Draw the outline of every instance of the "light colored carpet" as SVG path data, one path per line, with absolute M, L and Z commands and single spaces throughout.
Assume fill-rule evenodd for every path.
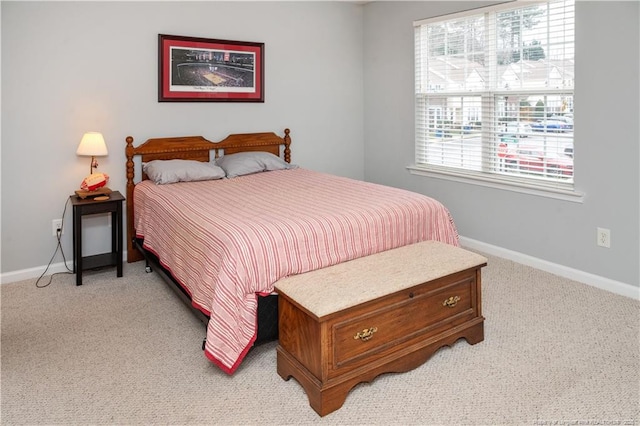
M 253 349 L 233 377 L 225 375 L 205 358 L 200 346 L 206 329 L 156 274 L 145 274 L 143 262 L 125 265 L 124 277 L 117 279 L 113 269 L 85 274 L 82 287 L 76 287 L 73 275 L 56 276 L 49 287 L 37 289 L 33 280 L 1 285 L 1 424 L 22 424 L 341 424 L 345 425 L 492 424 L 550 425 L 555 424 L 640 424 L 640 302 L 488 255 L 489 263 L 483 270 L 483 313 L 485 317 L 485 341 L 471 347 L 463 340 L 440 350 L 422 366 L 405 374 L 387 374 L 353 388 L 341 409 L 321 419 L 310 407 L 303 388 L 293 379 L 284 382 L 276 373 L 275 341 Z

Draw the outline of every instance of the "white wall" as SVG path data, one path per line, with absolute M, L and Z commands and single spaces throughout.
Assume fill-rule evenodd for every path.
M 365 179 L 426 194 L 442 201 L 451 211 L 461 235 L 471 239 L 635 287 L 640 286 L 640 179 L 639 175 L 640 141 L 639 69 L 640 59 L 640 2 L 596 2 L 576 1 L 575 187 L 586 194 L 583 204 L 412 175 L 405 168 L 414 162 L 413 41 L 412 21 L 480 6 L 490 2 L 374 2 L 365 7 L 364 39 L 365 115 Z M 612 248 L 608 249 L 596 246 L 596 227 L 610 228 Z
M 576 185 L 587 197 L 579 204 L 411 175 L 405 167 L 413 162 L 413 21 L 494 2 L 372 2 L 363 6 L 342 2 L 1 2 L 2 79 L 1 186 L 2 253 L 0 269 L 4 278 L 24 269 L 40 270 L 48 262 L 56 244 L 51 235 L 51 219 L 61 217 L 65 201 L 87 173 L 88 160 L 74 155 L 83 132 L 97 129 L 105 134 L 111 155 L 100 160 L 100 170 L 111 174 L 111 188 L 124 191 L 124 138 L 131 134 L 138 144 L 151 137 L 199 134 L 216 141 L 232 132 L 293 130 L 293 161 L 305 167 L 409 189 L 441 199 L 451 210 L 461 234 L 465 237 L 633 286 L 640 286 L 639 91 L 639 2 L 577 2 L 576 128 Z M 157 103 L 157 37 L 158 33 L 265 42 L 266 103 L 262 104 L 190 103 Z M 96 252 L 109 245 L 105 217 L 85 222 L 85 234 L 95 236 L 87 251 Z M 595 246 L 595 230 L 598 226 L 612 229 L 612 249 Z M 71 254 L 70 211 L 66 212 L 63 245 L 68 258 Z
M 274 131 L 282 135 L 285 127 L 292 129 L 292 161 L 307 168 L 363 179 L 362 5 L 338 2 L 1 2 L 2 80 L 2 154 L 1 163 L 2 238 L 1 268 L 5 281 L 17 270 L 42 269 L 54 252 L 55 240 L 51 235 L 51 220 L 62 216 L 65 202 L 88 173 L 89 159 L 74 155 L 83 132 L 91 130 L 104 132 L 110 156 L 99 159 L 99 171 L 109 173 L 111 189 L 125 191 L 125 137 L 134 136 L 136 145 L 151 137 L 201 135 L 216 142 L 232 132 Z M 159 33 L 265 43 L 265 103 L 157 103 L 157 38 Z M 86 254 L 94 254 L 110 248 L 106 216 L 85 219 Z M 71 257 L 71 211 L 67 208 L 63 245 L 68 261 Z M 63 260 L 58 255 L 53 263 Z

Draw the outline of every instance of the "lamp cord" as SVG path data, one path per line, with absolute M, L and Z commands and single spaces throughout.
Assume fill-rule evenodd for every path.
M 44 288 L 51 284 L 54 276 L 61 274 L 73 274 L 73 271 L 68 267 L 67 263 L 62 246 L 61 242 L 61 238 L 64 226 L 64 219 L 68 204 L 69 204 L 69 199 L 68 197 L 64 207 L 62 217 L 62 221 L 60 229 L 57 233 L 56 237 L 57 239 L 57 243 L 56 248 L 43 273 L 40 275 L 35 284 L 37 288 Z M 39 285 L 40 281 L 44 277 L 51 265 L 59 249 L 61 252 L 64 264 L 68 272 L 60 272 L 54 273 L 49 276 L 49 281 L 43 285 Z

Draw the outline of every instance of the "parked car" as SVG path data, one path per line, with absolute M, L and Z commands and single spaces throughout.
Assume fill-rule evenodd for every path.
M 532 127 L 529 123 L 521 122 L 509 122 L 506 125 L 505 133 L 500 136 L 514 136 L 520 138 L 524 138 L 530 135 L 532 131 Z
M 561 116 L 555 115 L 550 117 L 549 116 L 549 120 L 555 120 L 564 122 L 571 128 L 573 128 L 573 118 L 565 115 L 566 116 Z
M 571 131 L 574 125 L 570 125 L 565 122 L 566 121 L 547 119 L 543 119 L 531 124 L 532 131 L 541 131 L 552 132 L 564 132 Z
M 565 146 L 564 145 L 563 151 L 564 155 L 573 158 L 574 148 L 573 143 L 570 143 Z
M 549 154 L 545 156 L 542 152 L 534 147 L 526 147 L 520 146 L 515 149 L 507 152 L 504 159 L 506 169 L 516 170 L 520 172 L 527 172 L 542 176 L 552 176 L 573 177 L 573 158 L 562 154 Z

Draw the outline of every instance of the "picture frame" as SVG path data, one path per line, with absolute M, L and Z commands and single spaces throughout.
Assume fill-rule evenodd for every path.
M 264 43 L 201 38 L 194 37 L 158 34 L 158 102 L 264 102 Z

